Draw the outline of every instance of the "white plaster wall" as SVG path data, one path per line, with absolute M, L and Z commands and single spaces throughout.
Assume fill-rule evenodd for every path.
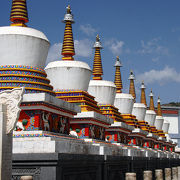
M 146 110 L 146 106 L 144 104 L 140 103 L 134 103 L 133 110 L 132 109 L 132 114 L 135 115 L 138 120 L 144 120 L 145 118 Z
M 163 117 L 166 121 L 170 123 L 169 132 L 167 133 L 172 134 L 178 134 L 179 133 L 178 130 L 179 123 L 178 120 L 178 115 L 176 118 L 175 116 L 173 117 L 163 116 Z
M 158 130 L 162 130 L 163 122 L 164 122 L 164 118 L 161 116 L 156 116 L 155 125 Z
M 92 72 L 88 64 L 78 61 L 53 61 L 55 62 L 51 62 L 46 66 L 45 70 L 47 74 L 47 76 L 50 80 L 51 84 L 54 88 L 55 91 L 60 89 L 63 90 L 80 90 L 87 91 L 90 79 Z
M 166 133 L 168 133 L 169 129 L 170 123 L 164 122 L 162 128 L 162 130 Z
M 116 87 L 114 83 L 110 81 L 98 80 L 91 80 L 89 84 L 88 90 L 89 94 L 90 94 L 95 97 L 95 100 L 100 104 L 109 104 L 114 105 L 114 103 L 116 92 Z
M 47 56 L 49 47 L 49 42 L 46 37 L 43 33 L 34 29 L 25 27 L 14 27 L 8 26 L 10 27 L 0 27 L 0 65 L 21 65 L 37 67 L 44 69 Z
M 133 99 L 132 95 L 123 93 L 116 93 L 114 104 L 114 106 L 118 108 L 120 113 L 123 114 L 132 114 L 132 112 L 134 101 L 134 97 Z
M 156 115 L 155 111 L 150 110 L 146 110 L 145 119 L 145 121 L 149 123 L 150 126 L 154 126 Z

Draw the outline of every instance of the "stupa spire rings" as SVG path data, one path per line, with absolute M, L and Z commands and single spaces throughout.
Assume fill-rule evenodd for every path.
M 144 81 L 142 81 L 141 88 L 141 101 L 140 102 L 147 106 L 146 98 L 145 91 L 146 88 L 144 84 Z
M 116 89 L 117 87 L 116 93 L 122 93 L 122 88 L 123 88 L 121 76 L 120 67 L 122 67 L 122 65 L 119 59 L 119 56 L 116 57 L 116 62 L 114 66 L 115 67 L 116 67 L 115 75 L 115 79 L 114 82 L 116 86 Z
M 74 60 L 73 56 L 75 55 L 74 43 L 72 29 L 72 23 L 74 23 L 73 16 L 71 13 L 71 9 L 69 5 L 67 8 L 67 13 L 65 14 L 64 21 L 62 21 L 66 24 L 64 34 L 64 38 L 63 43 L 62 50 L 61 54 L 63 55 L 62 60 Z
M 12 3 L 11 13 L 10 17 L 10 21 L 12 22 L 11 26 L 18 26 L 25 27 L 28 26 L 24 23 L 27 23 L 29 21 L 28 16 L 27 7 L 26 0 L 13 0 Z
M 93 79 L 96 80 L 102 80 L 103 70 L 102 66 L 101 55 L 100 50 L 103 48 L 100 41 L 99 35 L 96 36 L 96 41 L 93 47 L 95 49 L 95 53 L 93 67 L 93 75 L 94 75 Z
M 159 96 L 157 102 L 158 103 L 157 106 L 157 114 L 158 116 L 162 116 L 162 111 L 160 101 L 161 103 L 160 98 Z
M 134 103 L 136 100 L 136 96 L 134 83 L 135 77 L 132 70 L 131 70 L 129 78 L 130 82 L 129 95 L 130 93 L 133 97 L 134 99 Z
M 72 11 L 70 5 L 69 5 L 66 7 L 67 11 L 64 17 L 63 22 L 66 23 L 68 21 L 72 23 L 76 22 L 74 21 Z
M 154 97 L 152 90 L 152 88 L 149 96 L 150 96 L 150 101 L 149 110 L 153 110 L 154 112 L 155 108 L 154 106 L 154 102 L 153 95 Z

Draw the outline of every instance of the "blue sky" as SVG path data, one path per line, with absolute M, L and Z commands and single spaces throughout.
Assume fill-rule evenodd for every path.
M 138 95 L 137 102 L 139 101 L 139 88 L 141 80 L 144 80 L 147 87 L 146 94 L 148 95 L 152 87 L 156 101 L 159 94 L 163 103 L 174 101 L 180 101 L 180 45 L 180 0 L 175 0 L 171 1 L 167 0 L 153 0 L 149 1 L 139 0 L 115 0 L 111 1 L 107 0 L 93 0 L 89 1 L 85 0 L 27 0 L 29 16 L 30 21 L 27 26 L 43 31 L 51 42 L 51 47 L 48 58 L 48 62 L 55 60 L 60 59 L 61 45 L 63 39 L 64 25 L 61 21 L 63 18 L 66 10 L 66 6 L 70 3 L 76 23 L 73 26 L 73 30 L 76 47 L 76 54 L 75 59 L 87 62 L 92 68 L 94 53 L 92 47 L 96 34 L 99 33 L 104 48 L 102 51 L 102 58 L 104 73 L 103 79 L 108 80 L 114 80 L 114 65 L 117 54 L 119 55 L 123 66 L 121 70 L 123 80 L 124 92 L 127 92 L 129 85 L 128 77 L 131 69 L 134 71 L 136 78 L 136 90 Z M 9 18 L 11 5 L 11 1 L 1 0 L 0 22 L 0 26 L 10 25 Z

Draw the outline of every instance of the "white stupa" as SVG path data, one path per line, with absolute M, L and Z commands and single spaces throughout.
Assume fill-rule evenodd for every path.
M 27 27 L 26 23 L 28 22 L 28 15 L 27 10 L 26 1 L 22 1 L 20 5 L 16 4 L 16 1 L 13 1 L 11 15 L 10 19 L 12 22 L 11 26 L 0 27 L 0 73 L 3 72 L 4 76 L 1 76 L 2 86 L 0 87 L 0 91 L 3 90 L 10 89 L 18 87 L 25 87 L 25 93 L 36 93 L 45 92 L 53 95 L 53 86 L 49 85 L 49 81 L 46 77 L 46 74 L 44 70 L 46 60 L 50 44 L 47 38 L 44 33 L 35 29 Z M 23 9 L 23 11 L 20 10 Z
M 162 112 L 160 103 L 160 99 L 158 96 L 158 100 L 157 103 L 158 101 L 157 111 L 157 115 L 155 121 L 155 125 L 158 130 L 162 130 L 163 125 L 164 121 L 164 119 L 162 115 Z
M 102 49 L 102 46 L 100 40 L 99 35 L 97 35 L 95 45 L 94 43 L 95 53 L 93 69 L 93 76 L 94 74 L 93 80 L 90 81 L 88 89 L 89 94 L 90 94 L 95 97 L 95 100 L 100 104 L 108 104 L 113 105 L 114 103 L 115 96 L 116 92 L 116 88 L 115 84 L 111 81 L 102 80 L 102 78 L 101 76 L 103 75 L 102 66 L 101 60 L 100 49 Z
M 146 109 L 147 108 L 146 104 L 145 89 L 146 88 L 144 84 L 144 82 L 142 82 L 141 89 L 141 103 L 134 103 L 133 107 L 132 114 L 136 116 L 137 120 L 142 121 L 146 120 L 145 119 Z M 131 79 L 131 75 L 130 78 L 128 79 Z
M 63 21 L 66 25 L 64 35 L 64 39 L 63 43 L 62 54 L 63 56 L 62 61 L 55 61 L 51 62 L 46 66 L 45 70 L 47 74 L 49 79 L 50 79 L 55 91 L 57 92 L 61 90 L 61 91 L 66 90 L 80 90 L 87 91 L 92 71 L 87 63 L 79 61 L 75 61 L 73 57 L 75 54 L 73 37 L 72 30 L 72 23 L 74 23 L 73 15 L 71 14 L 71 10 L 69 5 L 67 8 L 67 13 L 66 13 Z
M 117 89 L 114 103 L 115 107 L 117 107 L 118 108 L 120 113 L 123 114 L 132 114 L 133 105 L 134 103 L 134 99 L 132 95 L 131 94 L 123 93 L 122 92 L 122 86 L 123 88 L 122 83 L 121 76 L 120 67 L 122 67 L 122 65 L 119 59 L 119 57 L 117 57 L 115 65 L 116 69 L 116 75 L 114 75 L 118 77 L 115 77 L 115 82 Z
M 150 96 L 150 103 L 149 110 L 146 110 L 145 121 L 149 123 L 150 126 L 154 126 L 156 117 L 156 113 L 154 109 L 154 105 L 153 96 L 154 96 L 152 92 L 152 89 L 151 92 L 149 96 Z

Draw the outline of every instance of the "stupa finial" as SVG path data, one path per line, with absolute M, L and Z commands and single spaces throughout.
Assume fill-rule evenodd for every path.
M 147 106 L 146 99 L 145 90 L 146 88 L 144 84 L 144 81 L 142 81 L 141 88 L 141 101 L 140 102 Z
M 134 103 L 136 100 L 136 96 L 134 83 L 135 77 L 132 70 L 131 70 L 129 78 L 130 82 L 129 95 L 130 93 L 133 97 L 134 99 Z
M 12 3 L 12 7 L 11 11 L 10 20 L 12 22 L 11 26 L 16 26 L 25 27 L 28 26 L 24 23 L 26 23 L 30 20 L 28 20 L 28 16 L 27 7 L 26 0 L 13 0 Z
M 149 110 L 153 110 L 154 111 L 155 110 L 154 106 L 154 102 L 153 95 L 154 97 L 152 90 L 152 88 L 149 96 L 150 96 L 150 103 Z
M 120 67 L 122 67 L 122 65 L 119 59 L 119 56 L 116 57 L 116 62 L 114 66 L 116 67 L 115 75 L 115 79 L 114 84 L 115 82 L 116 88 L 117 88 L 116 93 L 122 93 L 122 88 L 123 88 L 121 76 Z
M 160 98 L 159 96 L 158 99 L 157 104 L 158 102 L 157 107 L 157 114 L 158 116 L 162 116 L 162 111 L 160 101 L 161 103 Z
M 67 9 L 67 13 L 65 14 L 63 22 L 66 24 L 64 34 L 64 38 L 63 43 L 62 50 L 61 54 L 63 55 L 62 60 L 74 60 L 73 56 L 75 55 L 74 43 L 72 29 L 72 23 L 74 23 L 74 21 L 72 13 L 71 13 L 72 11 L 70 7 L 70 5 L 68 5 Z
M 100 41 L 99 35 L 96 36 L 96 41 L 93 47 L 95 49 L 95 53 L 93 67 L 93 75 L 94 75 L 93 79 L 96 80 L 102 80 L 103 71 L 101 57 L 100 49 L 101 49 L 103 48 Z

